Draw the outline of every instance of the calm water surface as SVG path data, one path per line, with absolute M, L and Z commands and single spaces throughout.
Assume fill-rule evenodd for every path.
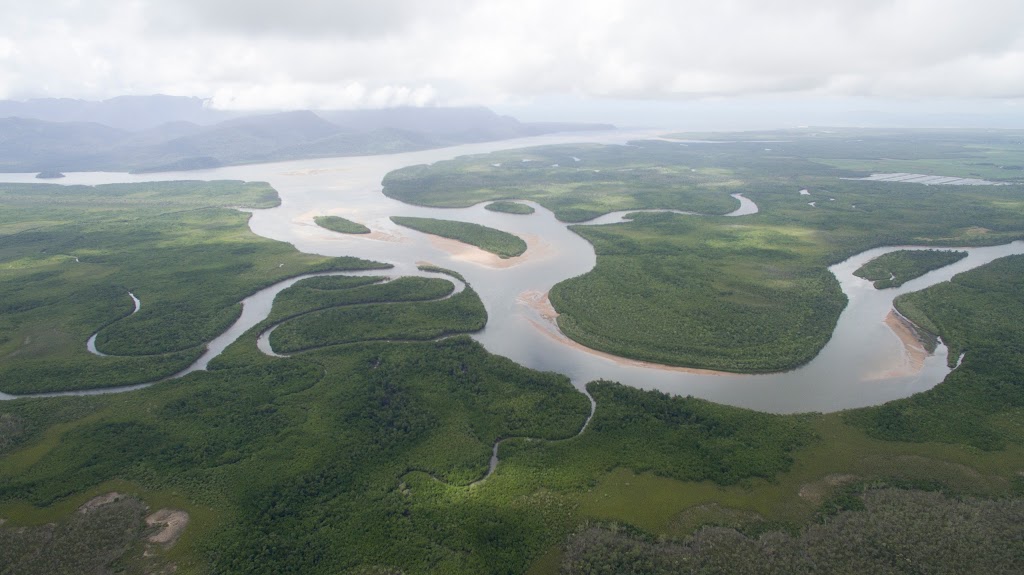
M 893 289 L 879 290 L 851 273 L 865 262 L 897 247 L 869 250 L 831 268 L 850 300 L 830 341 L 812 362 L 792 372 L 760 375 L 700 374 L 626 361 L 583 349 L 562 337 L 552 323 L 529 305 L 530 299 L 547 292 L 555 283 L 588 272 L 597 262 L 593 248 L 542 207 L 529 201 L 537 212 L 527 216 L 490 212 L 482 204 L 463 209 L 440 209 L 412 206 L 382 196 L 380 182 L 387 172 L 407 165 L 430 163 L 459 156 L 545 144 L 580 142 L 620 143 L 650 134 L 616 132 L 549 136 L 392 155 L 308 160 L 163 174 L 71 173 L 58 184 L 91 184 L 190 179 L 232 179 L 269 182 L 280 194 L 283 203 L 277 208 L 253 211 L 249 227 L 259 235 L 290 243 L 303 252 L 334 256 L 349 255 L 393 264 L 396 269 L 372 275 L 423 275 L 415 269 L 418 263 L 428 262 L 460 272 L 480 295 L 489 313 L 487 328 L 473 336 L 490 351 L 529 367 L 566 374 L 579 387 L 595 379 L 610 379 L 641 388 L 700 397 L 727 404 L 774 412 L 827 411 L 877 404 L 933 387 L 947 375 L 946 348 L 941 344 L 914 375 L 895 375 L 906 362 L 903 343 L 883 322 L 896 295 L 922 289 L 1002 256 L 1024 252 L 1024 242 L 986 248 L 966 248 L 969 257 Z M 393 215 L 430 217 L 475 222 L 519 235 L 528 241 L 528 252 L 514 266 L 492 267 L 481 252 L 394 225 L 388 218 Z M 326 214 L 343 216 L 369 226 L 375 233 L 368 236 L 337 234 L 315 226 L 313 216 Z M 276 292 L 262 293 L 243 313 L 253 325 L 265 316 Z M 238 324 L 212 343 L 197 370 L 248 328 Z M 735 217 L 756 217 L 756 205 L 738 196 Z M 38 182 L 31 174 L 0 174 L 2 181 Z M 616 213 L 591 223 L 595 225 L 620 219 Z M 564 169 L 583 167 L 584 161 Z

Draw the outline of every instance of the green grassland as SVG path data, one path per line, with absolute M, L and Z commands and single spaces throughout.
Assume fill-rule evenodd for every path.
M 334 259 L 301 254 L 289 246 L 254 236 L 247 226 L 248 215 L 233 206 L 270 207 L 278 203 L 276 192 L 265 184 L 178 182 L 110 186 L 0 185 L 0 270 L 0 389 L 13 394 L 119 385 L 149 381 L 175 373 L 199 356 L 205 343 L 229 326 L 240 313 L 239 301 L 261 288 L 288 277 L 315 270 L 364 268 L 375 264 L 351 258 Z M 88 353 L 84 342 L 98 330 L 97 349 L 113 357 L 98 357 Z M 140 312 L 134 315 L 129 290 L 143 302 Z
M 315 216 L 314 221 L 317 225 L 326 229 L 340 233 L 351 234 L 365 234 L 370 233 L 370 229 L 364 225 L 338 216 Z
M 391 216 L 395 223 L 421 232 L 456 240 L 472 245 L 495 254 L 502 258 L 516 257 L 525 252 L 527 248 L 525 241 L 515 235 L 474 223 L 427 218 Z
M 900 250 L 884 254 L 874 259 L 854 271 L 854 275 L 870 280 L 876 289 L 883 289 L 891 287 L 898 287 L 906 282 L 921 276 L 930 271 L 949 265 L 967 257 L 967 252 L 961 251 L 927 250 Z
M 528 215 L 535 212 L 534 208 L 528 205 L 522 203 L 509 201 L 498 201 L 489 203 L 484 208 L 491 211 L 506 213 L 521 215 Z

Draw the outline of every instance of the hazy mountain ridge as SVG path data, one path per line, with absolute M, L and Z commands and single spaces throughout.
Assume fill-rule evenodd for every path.
M 71 171 L 156 171 L 198 169 L 226 165 L 332 156 L 389 153 L 574 130 L 611 129 L 610 124 L 524 123 L 484 108 L 404 108 L 340 111 L 297 111 L 245 115 L 206 109 L 200 99 L 153 96 L 116 98 L 102 102 L 64 100 L 0 101 L 0 172 L 26 172 L 50 170 Z

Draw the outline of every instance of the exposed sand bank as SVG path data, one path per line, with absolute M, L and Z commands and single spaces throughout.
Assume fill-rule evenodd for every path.
M 882 379 L 915 375 L 921 371 L 925 360 L 930 354 L 927 350 L 918 332 L 918 328 L 908 320 L 899 315 L 895 310 L 891 310 L 885 318 L 884 322 L 900 340 L 903 345 L 903 353 L 898 363 L 868 378 L 870 380 Z
M 517 303 L 527 306 L 543 318 L 548 321 L 552 322 L 553 327 L 554 323 L 559 314 L 553 307 L 550 302 L 547 292 L 543 292 L 536 290 L 531 290 L 520 293 L 516 299 Z
M 502 258 L 492 253 L 472 245 L 448 238 L 428 234 L 432 246 L 449 254 L 456 260 L 494 269 L 500 269 L 512 267 L 527 262 L 543 258 L 554 253 L 553 247 L 536 235 L 524 235 L 520 237 L 527 243 L 527 249 L 522 255 L 509 258 Z

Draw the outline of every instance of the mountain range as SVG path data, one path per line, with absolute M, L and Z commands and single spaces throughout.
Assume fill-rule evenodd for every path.
M 322 157 L 392 153 L 474 142 L 489 141 L 564 131 L 613 129 L 607 124 L 525 123 L 481 107 L 439 108 L 399 108 L 368 110 L 303 111 L 246 114 L 209 109 L 201 99 L 158 95 L 154 96 L 126 96 L 98 102 L 64 99 L 46 99 L 21 102 L 0 101 L 0 172 L 123 171 L 143 172 L 200 169 L 228 165 Z

